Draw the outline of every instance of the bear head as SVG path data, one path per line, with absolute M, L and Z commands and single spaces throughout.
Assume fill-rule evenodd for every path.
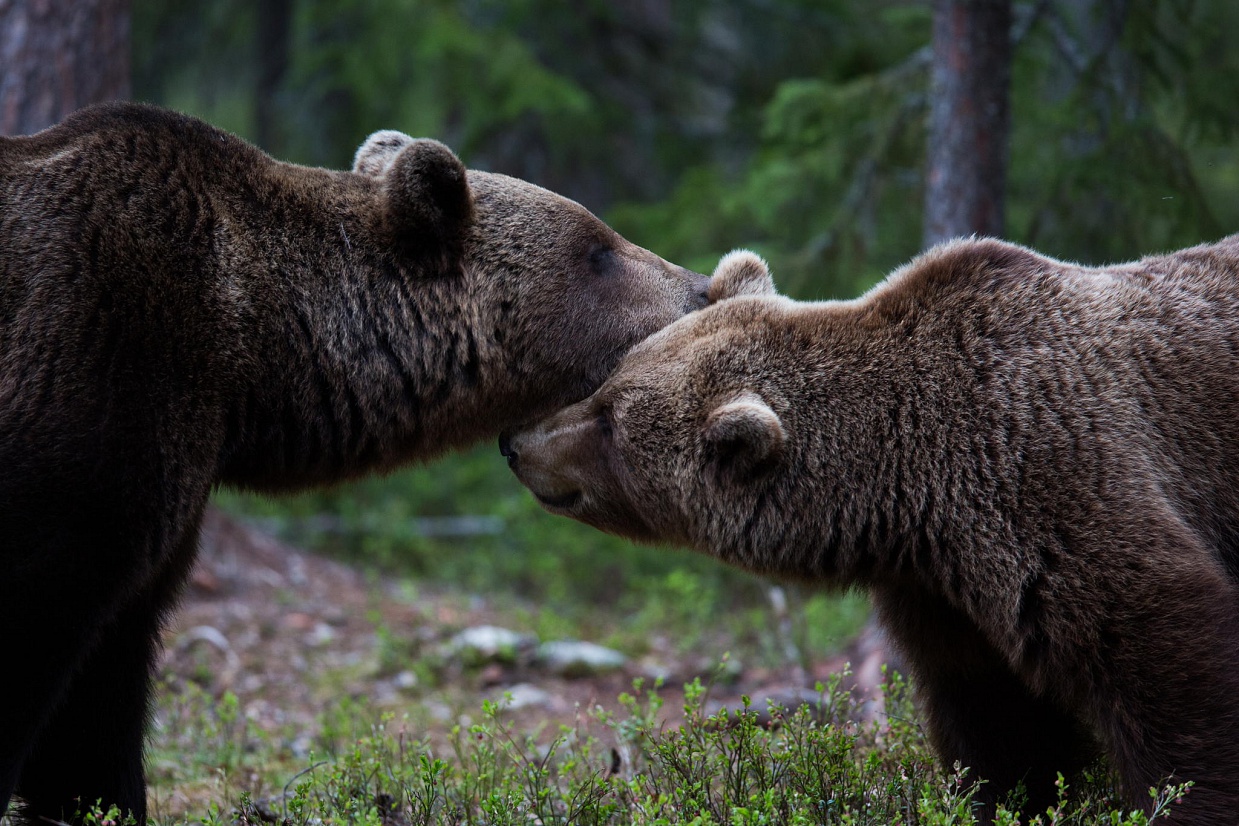
M 357 152 L 353 172 L 376 179 L 386 208 L 381 221 L 386 243 L 441 282 L 444 293 L 465 294 L 468 316 L 458 326 L 475 332 L 480 375 L 475 383 L 491 407 L 488 417 L 491 433 L 533 420 L 585 396 L 598 387 L 627 350 L 653 332 L 707 303 L 708 278 L 671 263 L 628 241 L 579 204 L 534 185 L 503 175 L 466 169 L 448 148 L 433 140 L 413 139 L 399 132 L 385 131 L 373 134 Z
M 768 358 L 770 328 L 761 319 L 792 304 L 776 293 L 764 262 L 751 252 L 736 251 L 723 258 L 714 274 L 710 290 L 712 306 L 679 320 L 636 346 L 594 395 L 513 436 L 502 445 L 514 472 L 548 510 L 636 540 L 687 545 L 754 569 L 768 568 L 770 562 L 746 557 L 751 529 L 744 517 L 777 479 L 794 446 L 781 399 L 790 396 L 777 379 L 786 372 Z

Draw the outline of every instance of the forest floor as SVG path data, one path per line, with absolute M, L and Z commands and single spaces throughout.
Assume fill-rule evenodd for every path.
M 244 792 L 256 797 L 278 794 L 282 785 L 348 740 L 348 727 L 385 719 L 439 754 L 451 755 L 452 740 L 481 715 L 484 701 L 505 703 L 504 717 L 514 733 L 576 731 L 602 713 L 622 714 L 619 699 L 639 679 L 648 687 L 661 677 L 665 725 L 678 725 L 684 685 L 697 677 L 709 685 L 710 704 L 736 708 L 746 695 L 760 711 L 768 698 L 793 707 L 814 696 L 812 686 L 853 663 L 862 691 L 877 686 L 881 651 L 864 636 L 847 651 L 807 667 L 798 664 L 776 669 L 739 666 L 683 652 L 670 636 L 654 636 L 642 656 L 629 658 L 622 667 L 571 677 L 549 671 L 521 649 L 493 659 L 463 658 L 449 643 L 463 630 L 495 625 L 521 632 L 519 616 L 485 597 L 367 572 L 294 548 L 213 510 L 204 527 L 200 561 L 180 607 L 166 630 L 161 686 L 148 769 L 152 787 L 152 809 L 157 818 L 198 818 L 209 803 Z

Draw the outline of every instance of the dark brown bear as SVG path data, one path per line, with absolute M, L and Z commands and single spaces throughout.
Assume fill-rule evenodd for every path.
M 805 304 L 774 296 L 760 259 L 740 253 L 722 262 L 710 290 L 719 303 L 686 317 L 634 348 L 600 390 L 504 445 L 517 474 L 549 509 L 631 538 L 679 543 L 759 573 L 867 589 L 914 676 L 933 743 L 947 766 L 957 760 L 987 782 L 977 793 L 988 810 L 1022 780 L 1035 813 L 1053 801 L 1055 772 L 1070 774 L 1107 753 L 1133 806 L 1148 806 L 1147 789 L 1169 777 L 1195 783 L 1174 818 L 1191 824 L 1234 824 L 1239 809 L 1239 235 L 1214 244 L 1107 268 L 1082 268 L 995 240 L 957 241 L 925 253 L 858 300 Z
M 353 173 L 279 164 L 239 139 L 196 120 L 148 107 L 123 104 L 88 109 L 35 136 L 0 139 L 0 658 L 0 814 L 16 790 L 26 819 L 72 819 L 79 802 L 114 804 L 142 819 L 145 807 L 141 744 L 158 629 L 193 561 L 199 522 L 211 487 L 226 484 L 264 490 L 289 489 L 383 470 L 486 438 L 589 394 L 633 343 L 704 302 L 706 280 L 627 242 L 579 205 L 519 180 L 466 170 L 447 147 L 392 132 L 377 133 L 359 150 Z

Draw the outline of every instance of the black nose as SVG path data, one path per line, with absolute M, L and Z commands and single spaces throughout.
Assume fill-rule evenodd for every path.
M 499 452 L 505 457 L 510 468 L 514 468 L 517 462 L 518 457 L 518 453 L 512 448 L 510 435 L 505 433 L 500 435 L 499 440 Z

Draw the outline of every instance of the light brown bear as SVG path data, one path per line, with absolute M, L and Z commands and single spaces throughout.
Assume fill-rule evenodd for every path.
M 596 394 L 502 444 L 516 473 L 549 510 L 637 540 L 677 543 L 759 573 L 866 589 L 913 674 L 933 744 L 946 765 L 958 760 L 988 782 L 977 791 L 988 810 L 1022 780 L 1035 812 L 1053 800 L 1055 772 L 1071 773 L 1107 753 L 1133 806 L 1148 805 L 1147 789 L 1170 776 L 1195 783 L 1175 818 L 1187 824 L 1233 824 L 1239 809 L 1239 235 L 1223 241 L 1119 266 L 1088 269 L 994 240 L 956 241 L 928 251 L 857 300 L 799 303 L 775 295 L 762 262 L 737 252 L 722 262 L 710 290 L 717 304 L 681 319 L 636 347 Z
M 88 109 L 35 136 L 0 139 L 0 660 L 0 815 L 16 790 L 25 820 L 72 820 L 79 802 L 118 806 L 142 819 L 145 808 L 141 745 L 158 630 L 193 562 L 200 518 L 213 485 L 279 490 L 343 479 L 465 446 L 584 397 L 602 381 L 630 345 L 704 302 L 707 280 L 629 243 L 580 206 L 532 185 L 500 175 L 468 171 L 444 145 L 391 132 L 377 133 L 358 150 L 353 173 L 311 169 L 277 162 L 233 136 L 192 118 L 123 103 Z

